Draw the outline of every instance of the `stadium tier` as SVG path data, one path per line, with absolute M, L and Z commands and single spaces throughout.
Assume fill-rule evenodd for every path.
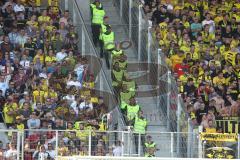
M 234 0 L 57 0 L 1 0 L 0 6 L 0 159 L 7 160 L 50 160 L 111 159 L 144 159 L 164 160 L 177 159 L 240 159 L 240 23 L 240 0 Z

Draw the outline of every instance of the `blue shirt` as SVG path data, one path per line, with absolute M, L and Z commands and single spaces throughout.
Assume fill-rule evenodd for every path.
M 200 23 L 192 23 L 190 27 L 192 31 L 193 30 L 198 29 L 202 29 L 202 24 Z M 197 35 L 197 32 L 192 32 L 192 35 L 195 36 Z

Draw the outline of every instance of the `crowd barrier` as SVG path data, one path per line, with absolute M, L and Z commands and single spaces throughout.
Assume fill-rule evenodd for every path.
M 156 112 L 165 114 L 167 119 L 166 125 L 169 131 L 178 132 L 194 132 L 190 122 L 187 117 L 185 108 L 181 97 L 178 93 L 178 89 L 175 80 L 167 66 L 164 55 L 155 40 L 154 35 L 152 31 L 151 25 L 144 13 L 141 2 L 136 0 L 115 0 L 116 7 L 118 8 L 118 12 L 124 23 L 126 23 L 128 34 L 131 39 L 136 47 L 138 51 L 138 61 L 141 62 L 148 63 L 148 71 L 150 76 L 149 80 L 149 84 L 153 85 L 153 89 L 157 89 L 155 97 L 156 101 L 156 105 L 159 111 Z M 178 153 L 180 157 L 192 156 L 190 151 L 191 147 L 187 145 L 192 137 L 188 137 L 188 139 L 184 139 L 183 137 L 177 137 Z M 180 143 L 186 147 L 179 147 Z
M 120 157 L 106 157 L 99 156 L 95 157 L 84 157 L 85 158 L 83 159 L 83 157 L 64 157 L 65 158 L 60 157 L 61 159 L 59 160 L 95 160 L 95 159 L 99 160 L 97 159 L 106 160 L 177 160 L 174 158 L 155 158 L 157 157 L 152 158 L 146 157 L 148 158 L 142 157 L 124 157 L 126 158 Z M 198 158 L 178 158 L 178 160 L 198 160 Z M 228 160 L 226 159 L 215 159 L 218 160 Z M 201 159 L 204 160 L 209 160 L 207 159 Z
M 53 159 L 79 159 L 76 157 L 82 156 L 82 159 L 88 159 L 87 157 L 97 158 L 95 156 L 122 157 L 119 159 L 124 159 L 132 157 L 138 157 L 139 159 L 144 156 L 140 151 L 144 149 L 141 140 L 140 135 L 134 133 L 130 130 L 126 131 L 104 131 L 82 130 L 55 130 L 38 129 L 34 130 L 0 130 L 2 146 L 1 152 L 7 153 L 12 152 L 7 158 L 11 158 L 19 160 L 23 160 L 30 159 L 40 153 L 42 145 Z M 148 135 L 150 134 L 154 137 L 164 137 L 164 141 L 160 141 L 156 142 L 156 149 L 160 148 L 165 150 L 160 150 L 161 155 L 155 158 L 166 157 L 179 158 L 177 153 L 178 147 L 180 151 L 183 146 L 182 145 L 178 146 L 176 145 L 178 136 L 187 139 L 187 137 L 192 136 L 193 140 L 190 145 L 192 146 L 192 158 L 220 158 L 217 156 L 222 156 L 221 158 L 226 158 L 231 159 L 239 157 L 239 134 L 224 134 L 213 133 L 206 134 L 192 133 L 160 132 L 149 132 L 145 134 Z M 138 144 L 132 144 L 135 143 L 134 139 L 139 139 Z M 138 146 L 138 148 L 134 148 L 133 145 Z M 119 153 L 114 156 L 112 153 Z M 5 156 L 8 154 L 0 154 L 0 155 Z M 3 137 L 4 133 L 8 137 Z M 219 147 L 219 143 L 221 143 L 221 147 Z M 10 143 L 11 147 L 7 147 Z M 164 144 L 164 148 L 160 146 Z M 214 146 L 211 144 L 215 142 Z M 208 157 L 210 156 L 216 156 L 214 157 Z M 228 157 L 232 155 L 232 158 Z

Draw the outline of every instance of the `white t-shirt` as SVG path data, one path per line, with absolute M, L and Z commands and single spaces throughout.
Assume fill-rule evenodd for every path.
M 92 111 L 93 107 L 93 104 L 91 102 L 88 104 L 87 105 L 85 101 L 81 103 L 80 102 L 79 108 L 82 110 L 88 108 L 90 108 Z
M 82 85 L 81 84 L 79 81 L 68 81 L 67 84 L 67 86 L 75 86 L 81 88 Z
M 16 149 L 8 149 L 10 150 L 6 151 L 6 155 L 5 153 L 6 158 L 13 159 L 17 158 L 17 153 L 18 153 Z
M 55 150 L 47 150 L 47 151 L 49 154 L 51 158 L 55 158 L 56 155 Z
M 21 63 L 19 64 L 25 68 L 29 68 L 30 66 L 30 61 L 28 60 L 22 60 L 19 62 Z
M 9 86 L 7 82 L 0 82 L 0 90 L 2 90 L 2 94 L 5 95 L 6 90 L 10 87 Z
M 113 151 L 113 155 L 116 156 L 122 156 L 122 147 L 120 146 L 118 146 L 114 148 Z
M 215 22 L 212 20 L 204 20 L 203 22 L 202 20 L 202 24 L 203 28 L 205 25 L 209 25 L 210 26 L 209 31 L 209 33 L 214 33 L 215 29 Z
M 15 13 L 16 12 L 24 12 L 25 11 L 25 7 L 22 5 L 17 4 L 13 7 Z
M 74 101 L 75 100 L 75 96 L 73 95 L 67 95 L 63 97 L 63 100 Z
M 65 17 L 61 17 L 59 21 L 59 23 L 64 23 L 66 27 L 68 25 L 68 21 Z
M 63 60 L 66 56 L 67 58 L 67 54 L 65 53 L 59 52 L 56 54 L 56 58 L 58 62 Z

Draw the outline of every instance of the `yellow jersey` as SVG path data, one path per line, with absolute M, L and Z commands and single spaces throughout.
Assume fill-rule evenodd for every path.
M 38 22 L 41 23 L 49 22 L 51 18 L 48 16 L 39 16 L 38 18 Z
M 35 103 L 38 96 L 40 99 L 41 104 L 42 103 L 44 99 L 42 98 L 44 98 L 44 94 L 45 92 L 41 90 L 37 90 L 33 91 L 33 99 Z
M 213 78 L 213 84 L 216 85 L 225 85 L 226 84 L 226 80 L 223 76 L 223 78 L 220 78 L 217 76 Z
M 15 116 L 13 115 L 9 115 L 9 113 L 7 113 L 11 111 L 15 112 L 16 112 L 16 111 L 18 107 L 19 106 L 15 103 L 9 104 L 6 103 L 4 106 L 3 111 L 4 115 L 5 123 L 13 123 L 15 119 Z
M 45 59 L 46 64 L 47 62 L 51 63 L 52 62 L 56 62 L 57 60 L 55 56 L 46 56 Z
M 176 64 L 178 64 L 182 63 L 182 62 L 184 58 L 184 56 L 180 57 L 180 56 L 176 54 L 176 55 L 171 56 L 170 58 L 172 62 L 172 67 L 174 68 Z

